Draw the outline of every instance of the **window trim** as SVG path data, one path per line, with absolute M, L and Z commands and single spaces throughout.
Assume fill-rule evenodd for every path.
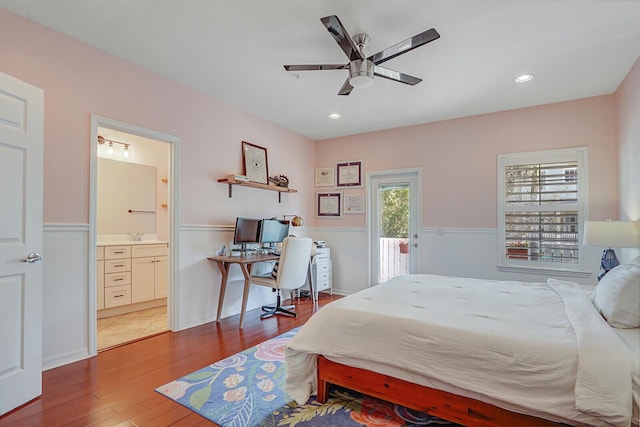
M 505 154 L 497 154 L 497 175 L 498 231 L 497 248 L 498 267 L 500 271 L 536 274 L 553 274 L 566 276 L 587 277 L 592 273 L 585 271 L 584 248 L 582 244 L 582 239 L 584 228 L 584 221 L 588 220 L 589 193 L 588 172 L 588 147 L 575 147 L 569 148 Z M 577 205 L 578 217 L 578 264 L 562 264 L 562 267 L 556 267 L 554 263 L 515 259 L 509 259 L 504 248 L 506 244 L 506 230 L 505 217 L 507 210 L 505 206 L 506 193 L 505 170 L 506 166 L 541 163 L 555 163 L 565 161 L 577 161 L 578 180 L 578 201 Z

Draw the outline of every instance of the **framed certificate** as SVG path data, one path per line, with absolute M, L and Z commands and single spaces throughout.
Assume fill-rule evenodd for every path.
M 242 145 L 243 159 L 245 168 L 244 173 L 247 177 L 249 181 L 265 184 L 268 184 L 267 149 L 247 142 L 242 141 Z
M 345 194 L 343 198 L 344 204 L 344 209 L 343 207 L 344 214 L 362 214 L 365 212 L 364 207 L 364 194 Z
M 317 193 L 317 217 L 322 218 L 342 218 L 342 192 L 329 192 L 327 193 Z
M 351 162 L 337 163 L 337 187 L 354 187 L 362 185 L 361 175 L 362 175 L 362 161 L 355 161 Z
M 316 170 L 315 181 L 315 186 L 328 186 L 332 187 L 335 186 L 335 168 L 321 168 Z

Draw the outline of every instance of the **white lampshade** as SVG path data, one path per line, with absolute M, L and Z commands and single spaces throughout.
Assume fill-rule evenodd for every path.
M 631 248 L 640 247 L 640 221 L 585 221 L 584 226 L 584 235 L 583 244 L 586 246 L 597 246 L 619 248 Z

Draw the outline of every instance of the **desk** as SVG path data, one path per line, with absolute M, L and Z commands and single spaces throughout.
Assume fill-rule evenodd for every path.
M 277 255 L 269 255 L 257 254 L 246 256 L 219 256 L 207 257 L 208 260 L 216 262 L 222 275 L 219 300 L 217 313 L 216 322 L 220 321 L 223 304 L 230 267 L 233 264 L 238 264 L 244 277 L 244 287 L 241 312 L 240 315 L 240 328 L 243 328 L 244 317 L 250 288 L 250 275 L 253 264 L 258 262 L 271 261 L 279 259 Z
M 238 264 L 244 277 L 244 286 L 242 304 L 240 316 L 240 329 L 243 328 L 244 317 L 249 294 L 251 270 L 254 263 L 268 261 L 278 260 L 280 256 L 269 254 L 267 255 L 261 254 L 260 255 L 238 256 L 217 256 L 207 257 L 208 260 L 216 262 L 222 275 L 219 300 L 217 313 L 216 322 L 220 321 L 223 304 L 228 278 L 230 268 L 232 264 Z M 313 284 L 311 279 L 310 266 L 307 275 L 311 290 L 312 300 L 313 298 Z

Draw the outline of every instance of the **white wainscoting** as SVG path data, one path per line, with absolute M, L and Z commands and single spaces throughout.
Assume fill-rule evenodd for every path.
M 89 357 L 89 323 L 88 302 L 89 224 L 44 224 L 43 230 L 43 370 L 49 369 Z
M 178 276 L 178 283 L 175 290 L 179 295 L 180 306 L 175 310 L 178 314 L 177 324 L 179 330 L 215 321 L 217 311 L 220 287 L 221 275 L 216 264 L 206 259 L 214 254 L 224 245 L 228 246 L 233 237 L 234 226 L 184 225 L 180 227 L 180 238 Z M 240 314 L 243 289 L 243 276 L 238 266 L 232 266 L 225 296 L 222 318 Z M 275 294 L 268 288 L 260 286 L 252 286 L 250 290 L 247 311 L 275 302 Z
M 88 312 L 89 268 L 89 224 L 44 224 L 43 337 L 43 369 L 49 369 L 89 357 L 90 316 L 96 315 Z M 206 259 L 231 240 L 234 226 L 198 225 L 182 225 L 179 230 L 178 262 L 174 294 L 179 305 L 174 309 L 176 331 L 214 321 L 217 310 L 221 276 L 216 265 Z M 498 271 L 497 266 L 497 230 L 488 229 L 422 228 L 421 233 L 421 273 L 450 275 L 505 280 L 545 281 L 549 274 L 527 274 Z M 295 234 L 311 236 L 314 240 L 325 240 L 332 251 L 334 293 L 347 295 L 369 287 L 368 268 L 367 234 L 365 227 L 301 227 Z M 243 286 L 241 274 L 237 266 L 232 269 L 222 314 L 226 318 L 240 313 Z M 252 286 L 247 311 L 275 301 L 275 295 L 266 287 Z M 564 278 L 581 283 L 595 284 L 602 248 L 584 248 L 588 265 L 593 265 L 594 274 L 587 278 Z

